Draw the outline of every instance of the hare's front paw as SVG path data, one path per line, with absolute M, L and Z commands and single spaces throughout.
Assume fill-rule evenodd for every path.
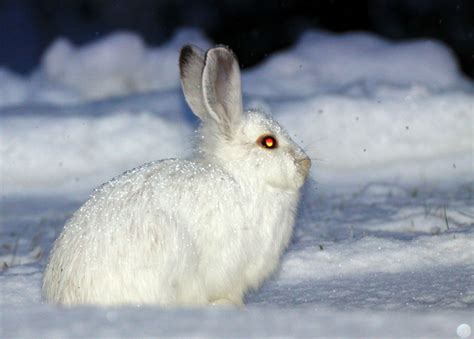
M 232 300 L 223 298 L 221 299 L 217 299 L 213 301 L 209 302 L 211 306 L 220 307 L 233 308 L 231 307 L 244 308 L 244 304 L 242 300 Z

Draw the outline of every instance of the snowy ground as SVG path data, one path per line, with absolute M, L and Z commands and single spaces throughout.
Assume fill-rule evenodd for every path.
M 265 63 L 242 74 L 246 104 L 269 109 L 313 158 L 312 181 L 306 188 L 294 239 L 284 257 L 280 271 L 259 290 L 247 296 L 247 309 L 170 310 L 135 307 L 115 309 L 80 308 L 64 309 L 42 303 L 40 293 L 41 274 L 51 245 L 69 216 L 83 202 L 92 188 L 129 168 L 151 160 L 189 155 L 190 145 L 181 141 L 192 136 L 197 122 L 186 107 L 179 88 L 177 58 L 180 46 L 189 41 L 204 47 L 212 44 L 197 31 L 182 31 L 166 45 L 151 49 L 131 33 L 120 33 L 87 46 L 77 47 L 64 40 L 52 44 L 34 74 L 24 78 L 0 68 L 1 207 L 0 224 L 0 316 L 2 337 L 127 336 L 260 336 L 269 335 L 366 337 L 454 337 L 474 323 L 474 84 L 461 76 L 449 50 L 439 43 L 426 41 L 394 43 L 361 33 L 333 35 L 322 32 L 307 32 L 292 49 L 269 57 Z

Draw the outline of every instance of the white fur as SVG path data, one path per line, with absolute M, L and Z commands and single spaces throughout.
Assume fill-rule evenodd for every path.
M 90 198 L 72 217 L 55 243 L 44 274 L 43 293 L 47 300 L 63 304 L 122 304 L 127 303 L 173 305 L 242 304 L 245 292 L 258 287 L 275 269 L 291 235 L 297 208 L 300 188 L 303 184 L 311 163 L 304 153 L 275 121 L 261 112 L 242 112 L 240 77 L 237 61 L 231 51 L 224 47 L 213 48 L 205 54 L 196 47 L 185 46 L 180 57 L 181 80 L 186 99 L 195 113 L 202 121 L 195 154 L 190 160 L 173 159 L 153 162 L 127 172 L 96 189 Z M 280 147 L 266 150 L 257 143 L 259 136 L 271 134 L 277 138 Z

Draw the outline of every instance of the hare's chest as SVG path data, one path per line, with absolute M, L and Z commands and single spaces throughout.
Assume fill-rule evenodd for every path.
M 254 237 L 251 241 L 253 244 L 252 248 L 248 250 L 249 256 L 249 261 L 244 273 L 247 278 L 249 285 L 256 287 L 278 266 L 282 253 L 287 246 L 292 233 L 294 222 L 294 215 L 288 209 L 279 209 L 262 218 L 261 222 L 255 226 L 256 231 Z
M 227 281 L 231 284 L 239 285 L 241 289 L 246 290 L 250 287 L 255 288 L 259 286 L 263 280 L 269 276 L 275 269 L 278 265 L 283 251 L 288 244 L 290 238 L 292 233 L 294 221 L 294 215 L 291 210 L 281 208 L 270 210 L 273 206 L 266 207 L 260 206 L 265 208 L 259 212 L 255 212 L 251 218 L 227 218 L 226 228 L 229 228 L 232 236 L 228 238 L 226 242 L 220 242 L 218 252 L 214 259 L 223 277 L 218 277 L 220 281 Z
M 228 212 L 213 216 L 209 221 L 212 227 L 207 228 L 206 237 L 199 237 L 203 241 L 200 265 L 206 284 L 213 294 L 219 295 L 225 293 L 231 285 L 233 289 L 245 291 L 249 288 L 256 288 L 277 267 L 282 253 L 288 243 L 292 232 L 294 220 L 294 214 L 291 208 L 282 208 L 283 205 L 274 200 L 275 204 L 268 205 L 249 200 L 245 208 L 236 204 L 228 207 Z M 249 205 L 255 207 L 249 209 Z

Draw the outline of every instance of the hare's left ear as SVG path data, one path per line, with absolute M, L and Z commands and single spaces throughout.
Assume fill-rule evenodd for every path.
M 205 61 L 205 52 L 193 45 L 186 45 L 181 49 L 179 61 L 180 75 L 181 83 L 185 98 L 193 113 L 202 120 L 206 119 L 208 115 L 207 109 L 204 103 L 202 84 L 202 78 Z
M 242 117 L 243 112 L 240 71 L 237 59 L 231 50 L 225 47 L 217 47 L 209 50 L 206 55 L 202 81 L 204 101 L 209 114 L 218 124 L 223 131 L 229 134 L 233 133 L 233 128 L 239 121 Z

